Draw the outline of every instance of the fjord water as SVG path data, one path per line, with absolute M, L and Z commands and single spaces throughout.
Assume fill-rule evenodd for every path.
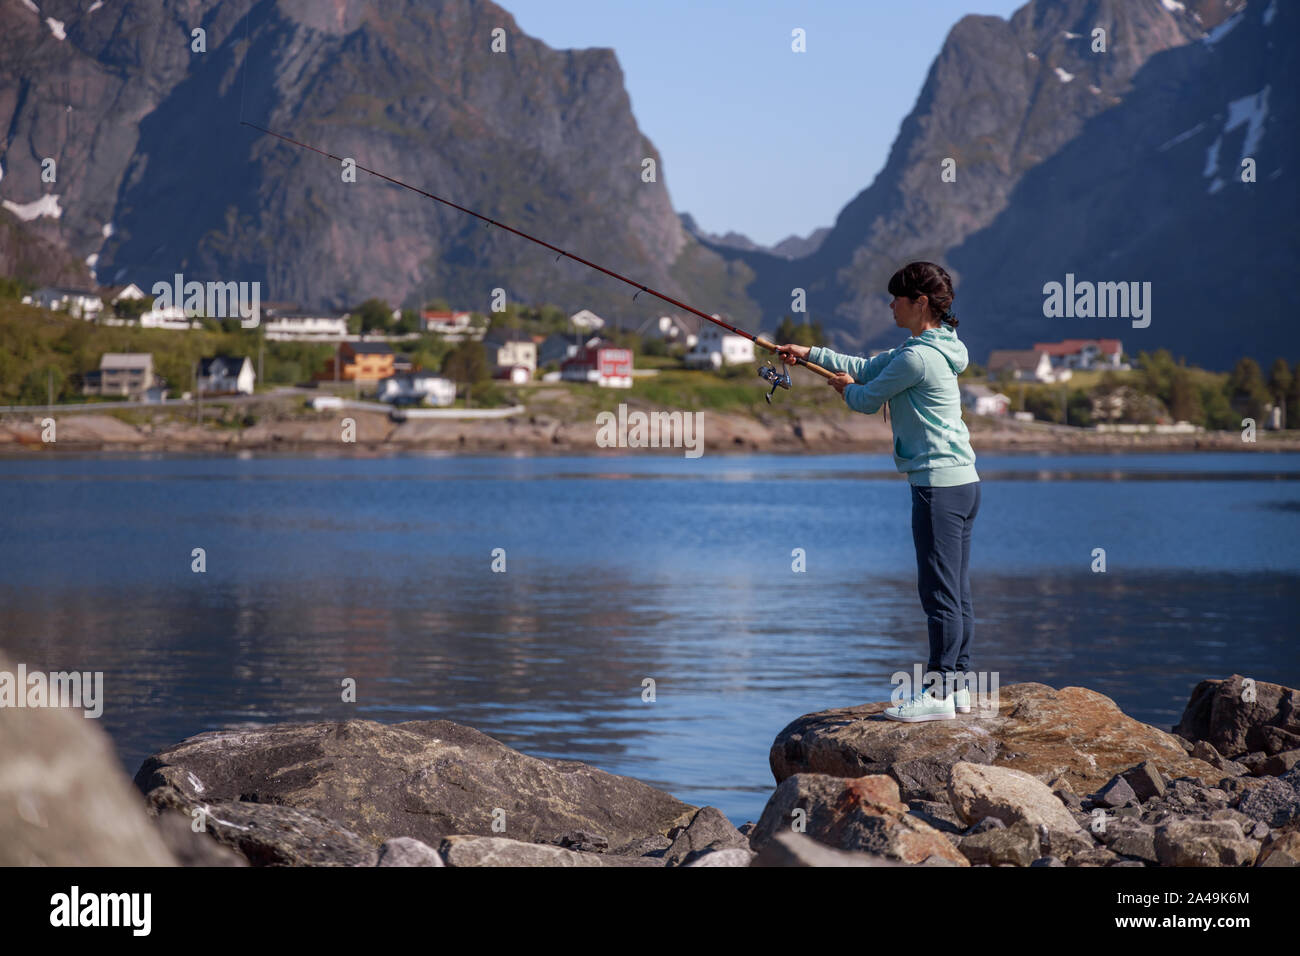
M 717 805 L 736 823 L 757 819 L 773 784 L 766 757 L 773 738 L 790 720 L 812 711 L 888 699 L 891 673 L 925 663 L 925 625 L 917 596 L 907 487 L 886 456 L 684 458 L 633 454 L 620 457 L 59 458 L 0 461 L 1 649 L 30 669 L 104 671 L 103 718 L 130 775 L 147 755 L 197 732 L 242 724 L 358 717 L 386 721 L 448 719 L 471 725 L 529 754 L 575 759 L 652 783 L 695 805 Z M 979 456 L 983 493 L 971 558 L 977 624 L 972 669 L 999 672 L 1001 685 L 1025 681 L 1084 686 L 1113 697 L 1127 713 L 1168 730 L 1198 679 L 1232 674 L 1300 686 L 1300 455 L 1198 453 L 1181 455 Z M 343 679 L 356 680 L 356 703 L 342 702 Z M 794 549 L 803 549 L 806 572 L 793 572 Z M 504 552 L 505 572 L 492 571 L 495 548 Z M 645 680 L 654 680 L 655 701 L 642 700 Z M 1096 549 L 1105 549 L 1105 572 L 1094 571 Z M 207 570 L 191 570 L 200 547 Z

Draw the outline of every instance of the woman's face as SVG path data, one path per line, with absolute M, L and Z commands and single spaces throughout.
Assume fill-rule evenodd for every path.
M 906 297 L 896 297 L 892 299 L 890 306 L 896 325 L 902 328 L 911 328 L 917 317 L 926 310 L 928 303 L 926 297 L 920 296 L 914 301 Z

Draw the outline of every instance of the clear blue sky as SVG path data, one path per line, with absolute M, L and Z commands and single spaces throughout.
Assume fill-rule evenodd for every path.
M 842 207 L 871 182 L 884 163 L 903 117 L 912 109 L 931 64 L 953 24 L 969 12 L 1009 17 L 1024 0 L 700 0 L 499 0 L 526 32 L 555 48 L 611 47 L 617 52 L 638 124 L 663 155 L 664 175 L 676 211 L 692 213 L 704 230 L 720 233 L 734 229 L 765 245 L 832 223 Z M 791 53 L 791 31 L 798 26 L 807 32 L 807 53 Z

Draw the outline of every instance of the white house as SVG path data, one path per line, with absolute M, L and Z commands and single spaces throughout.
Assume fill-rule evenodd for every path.
M 570 323 L 577 328 L 585 330 L 595 330 L 603 328 L 606 324 L 604 319 L 595 314 L 589 310 L 583 309 L 570 316 Z
M 537 367 L 537 345 L 530 335 L 517 329 L 497 328 L 488 333 L 483 340 L 489 361 L 493 367 L 493 374 L 497 377 L 506 377 L 506 370 L 510 370 L 508 375 L 513 381 L 517 373 L 512 370 L 523 367 L 528 371 L 524 381 L 529 380 Z
M 967 385 L 963 384 L 960 389 L 962 405 L 976 415 L 1005 416 L 1009 410 L 1010 400 L 1006 395 L 995 392 L 986 386 L 977 384 Z
M 205 394 L 253 394 L 256 376 L 249 357 L 215 356 L 201 359 L 198 378 L 198 391 Z
M 697 344 L 699 337 L 696 330 L 697 326 L 680 316 L 674 315 L 664 315 L 649 319 L 637 330 L 644 339 L 658 339 L 670 344 L 683 344 L 689 349 Z
M 1067 368 L 1054 369 L 1050 355 L 1046 350 L 1038 349 L 1026 350 L 993 350 L 988 361 L 988 373 L 990 377 L 995 377 L 1004 370 L 1010 371 L 1013 381 L 1036 381 L 1048 383 L 1067 381 L 1073 373 Z
M 289 313 L 277 312 L 264 322 L 264 333 L 267 340 L 292 341 L 340 341 L 346 338 L 348 334 L 346 314 L 338 315 L 315 313 Z
M 24 297 L 21 302 L 49 310 L 65 311 L 70 315 L 78 318 L 93 319 L 104 307 L 102 299 L 95 291 L 60 287 L 43 287 Z
M 456 383 L 432 373 L 422 372 L 414 372 L 409 374 L 397 375 L 381 380 L 378 385 L 377 396 L 380 401 L 397 404 L 416 403 L 423 403 L 439 406 L 448 406 L 454 403 L 456 395 Z
M 201 327 L 201 322 L 186 315 L 182 307 L 170 306 L 160 309 L 156 308 L 143 312 L 140 316 L 139 323 L 142 328 L 156 328 L 170 330 L 187 330 Z
M 84 374 L 83 395 L 120 396 L 136 401 L 145 400 L 156 400 L 162 397 L 161 384 L 154 372 L 152 355 L 148 353 L 102 353 L 99 368 Z
M 1048 352 L 1054 368 L 1088 370 L 1128 370 L 1130 366 L 1122 361 L 1123 350 L 1119 339 L 1068 339 L 1054 343 L 1036 343 L 1032 349 Z
M 101 289 L 101 299 L 106 300 L 109 305 L 114 305 L 123 301 L 137 301 L 146 298 L 145 294 L 134 282 L 121 286 L 109 286 Z
M 727 331 L 719 326 L 711 325 L 701 329 L 698 340 L 683 359 L 688 367 L 707 368 L 719 368 L 726 365 L 753 363 L 755 359 L 754 345 L 751 340 Z

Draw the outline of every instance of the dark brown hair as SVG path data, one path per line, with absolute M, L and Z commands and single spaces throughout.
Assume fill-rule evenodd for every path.
M 888 292 L 895 297 L 905 297 L 914 302 L 921 294 L 927 295 L 929 310 L 935 319 L 946 323 L 955 328 L 959 323 L 951 308 L 954 296 L 951 278 L 946 270 L 935 263 L 924 261 L 910 262 L 892 276 L 888 284 Z

